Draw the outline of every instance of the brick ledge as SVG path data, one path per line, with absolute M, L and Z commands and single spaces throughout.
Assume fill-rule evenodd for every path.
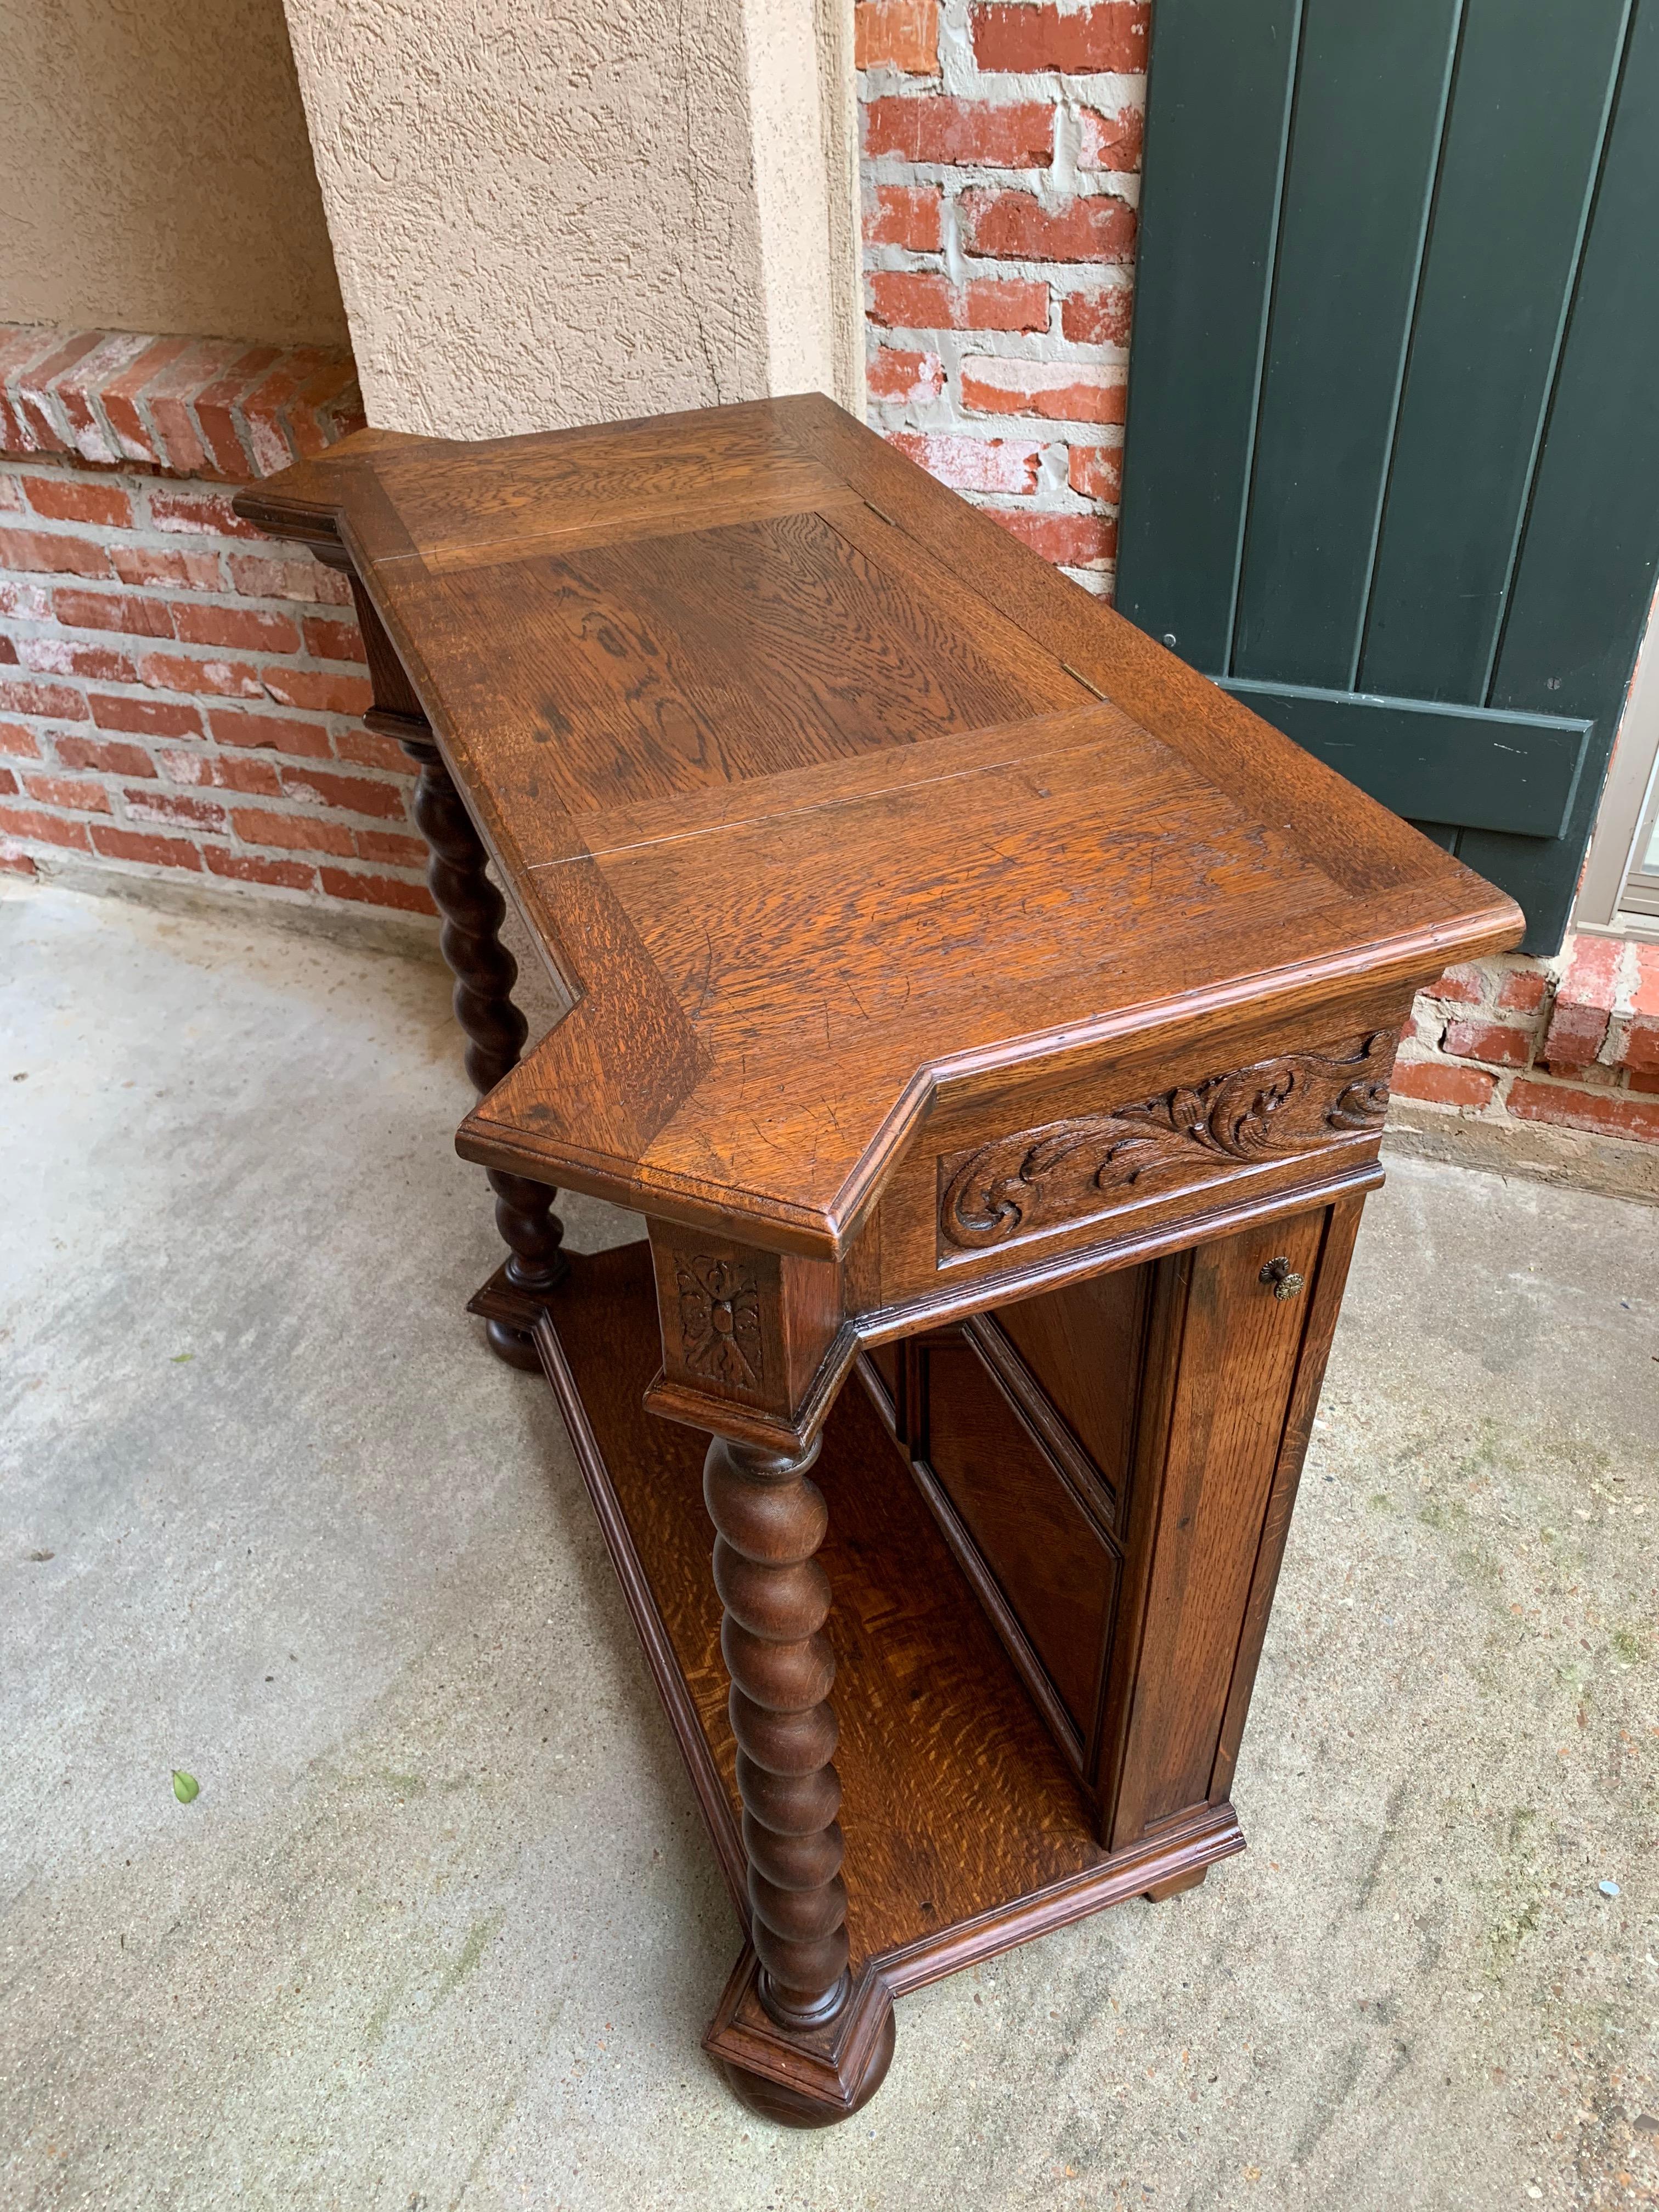
M 0 452 L 12 457 L 55 456 L 98 467 L 143 465 L 169 474 L 236 484 L 253 482 L 322 450 L 365 422 L 354 362 L 349 353 L 311 347 L 255 346 L 234 340 L 0 324 Z

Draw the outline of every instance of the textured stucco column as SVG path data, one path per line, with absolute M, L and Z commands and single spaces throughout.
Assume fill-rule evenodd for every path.
M 284 0 L 307 121 L 369 420 L 381 426 L 464 437 L 507 434 L 815 388 L 862 405 L 850 39 L 840 0 L 617 0 L 604 8 L 549 0 Z

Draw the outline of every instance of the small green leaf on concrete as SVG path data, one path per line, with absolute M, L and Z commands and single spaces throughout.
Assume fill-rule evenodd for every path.
M 184 1771 L 173 1770 L 172 1778 L 175 1796 L 181 1804 L 189 1804 L 199 1795 L 199 1784 L 194 1777 Z
M 184 1364 L 193 1359 L 193 1353 L 185 1352 L 172 1356 L 172 1364 Z

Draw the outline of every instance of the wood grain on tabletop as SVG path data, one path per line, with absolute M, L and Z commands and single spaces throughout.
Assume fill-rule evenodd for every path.
M 368 432 L 258 488 L 258 511 L 280 522 L 337 511 L 343 538 L 490 846 L 576 1005 L 468 1121 L 468 1142 L 557 1179 L 562 1161 L 632 1191 L 727 1205 L 762 1241 L 780 1223 L 833 1243 L 843 1194 L 902 1135 L 895 1113 L 928 1069 L 1089 1025 L 1143 1027 L 1163 1008 L 1193 1022 L 1244 985 L 1262 1006 L 1317 1006 L 1340 975 L 1410 981 L 1512 939 L 1521 923 L 1510 902 L 1086 595 L 826 400 L 814 397 L 471 446 Z

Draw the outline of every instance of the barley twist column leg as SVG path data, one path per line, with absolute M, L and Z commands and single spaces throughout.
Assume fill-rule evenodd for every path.
M 829 1583 L 815 1556 L 828 1527 L 827 1507 L 806 1472 L 817 1456 L 817 1443 L 793 1457 L 715 1437 L 705 1461 L 705 1500 L 718 1532 L 714 1554 L 714 1580 L 725 1607 L 721 1644 L 732 1680 L 730 1713 L 737 1741 L 754 1951 L 761 1966 L 759 1996 L 768 2013 L 787 2028 L 817 2027 L 836 2019 L 848 1995 L 846 1893 L 842 1879 L 841 1782 L 831 1762 L 838 1726 L 828 1698 L 836 1666 L 823 1626 L 831 1603 Z
M 499 938 L 505 902 L 487 874 L 484 849 L 434 743 L 404 737 L 403 748 L 422 768 L 414 799 L 414 817 L 429 847 L 428 885 L 443 921 L 441 947 L 455 980 L 453 1002 L 457 1018 L 468 1041 L 465 1061 L 469 1078 L 481 1096 L 495 1087 L 516 1064 L 527 1036 L 527 1023 L 510 996 L 518 975 L 516 962 Z M 495 1223 L 509 1250 L 506 1273 L 514 1287 L 533 1295 L 552 1290 L 567 1269 L 562 1249 L 562 1223 L 550 1209 L 556 1191 L 535 1181 L 491 1170 L 487 1178 L 495 1195 Z M 492 1319 L 487 1331 L 493 1349 L 509 1364 L 535 1370 L 540 1364 L 528 1334 Z

